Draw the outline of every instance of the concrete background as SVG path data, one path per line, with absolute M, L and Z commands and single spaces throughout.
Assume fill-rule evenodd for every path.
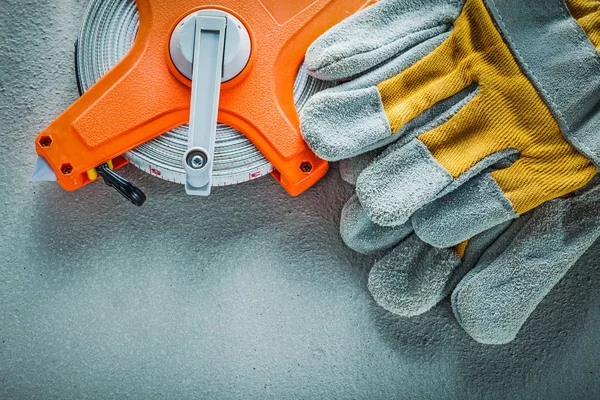
M 146 190 L 149 200 L 141 210 L 131 206 L 102 184 L 90 185 L 74 193 L 63 192 L 57 185 L 28 183 L 34 163 L 33 138 L 77 97 L 73 66 L 73 46 L 87 1 L 83 0 L 0 0 L 0 315 L 0 399 L 218 398 L 369 399 L 461 399 L 465 398 L 578 399 L 600 398 L 600 272 L 600 246 L 595 246 L 543 302 L 514 343 L 503 346 L 483 346 L 472 341 L 455 322 L 447 301 L 420 319 L 397 318 L 376 307 L 365 287 L 370 260 L 345 249 L 338 235 L 338 214 L 351 190 L 338 179 L 335 166 L 327 178 L 300 198 L 289 198 L 271 177 L 235 187 L 217 189 L 209 199 L 185 197 L 181 187 L 152 178 L 129 166 L 122 172 Z

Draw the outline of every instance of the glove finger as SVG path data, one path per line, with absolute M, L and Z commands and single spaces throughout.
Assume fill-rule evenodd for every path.
M 410 224 L 401 225 L 396 227 L 383 227 L 375 224 L 368 216 L 358 201 L 357 197 L 353 196 L 346 204 L 343 209 L 340 225 L 340 231 L 342 238 L 347 246 L 356 251 L 362 254 L 369 254 L 381 251 L 392 247 L 400 242 L 412 233 L 412 228 Z
M 435 96 L 427 96 L 427 102 L 419 96 L 411 97 L 404 105 L 409 112 L 403 114 L 407 119 L 406 123 L 393 132 L 378 86 L 361 87 L 360 82 L 351 82 L 320 92 L 311 97 L 300 111 L 301 131 L 305 140 L 318 156 L 329 161 L 336 161 L 356 156 L 385 146 L 397 140 L 404 143 L 445 123 L 476 95 L 476 86 L 470 85 L 461 90 L 460 86 L 446 85 L 444 90 L 436 89 L 440 81 L 452 80 L 453 76 L 442 76 L 432 73 L 427 78 L 430 83 L 425 85 L 427 93 L 435 91 Z M 419 103 L 420 107 L 412 106 L 412 102 Z
M 357 179 L 360 174 L 381 152 L 377 150 L 370 152 L 366 153 L 347 159 L 341 160 L 339 166 L 340 174 L 343 180 L 348 183 L 355 186 Z
M 458 15 L 463 1 L 451 0 L 425 0 L 415 1 L 383 0 L 347 19 L 331 29 L 314 42 L 306 53 L 306 65 L 311 75 L 324 80 L 343 80 L 353 77 L 387 61 L 388 60 L 412 49 L 418 44 L 444 34 L 451 29 L 453 22 Z
M 380 95 L 375 87 L 346 92 L 339 92 L 328 90 L 317 94 L 311 98 L 300 112 L 301 128 L 302 135 L 308 144 L 319 157 L 329 161 L 337 161 L 358 155 L 385 145 L 396 139 L 392 135 L 381 101 Z
M 403 147 L 397 148 L 397 146 L 390 148 L 360 174 L 357 181 L 356 191 L 360 202 L 371 219 L 377 224 L 384 226 L 394 226 L 406 223 L 411 215 L 425 204 L 435 199 L 438 194 L 453 182 L 453 177 L 433 159 L 428 149 L 419 140 L 413 140 Z
M 455 190 L 436 200 L 426 205 L 414 213 L 411 219 L 412 226 L 419 238 L 433 246 L 442 248 L 455 246 L 493 227 L 518 217 L 509 201 L 493 178 L 488 173 L 477 176 Z
M 429 310 L 449 293 L 449 283 L 453 274 L 462 262 L 453 249 L 438 249 L 424 243 L 413 234 L 376 263 L 370 272 L 368 280 L 368 287 L 375 301 L 385 309 L 395 314 L 408 317 L 419 315 Z
M 430 309 L 447 296 L 456 285 L 476 263 L 482 254 L 507 228 L 509 224 L 505 223 L 497 226 L 474 238 L 470 241 L 453 249 L 441 249 L 433 247 L 422 241 L 414 234 L 405 239 L 382 259 L 376 263 L 370 273 L 368 287 L 377 303 L 392 313 L 404 316 L 412 316 L 422 314 Z
M 600 191 L 596 185 L 571 198 L 553 200 L 514 222 L 501 238 L 484 253 L 477 265 L 457 286 L 452 295 L 453 310 L 461 326 L 478 342 L 492 344 L 501 344 L 509 342 L 515 338 L 524 323 L 540 302 L 564 275 L 571 266 L 578 260 L 600 235 L 600 215 L 597 210 L 600 206 Z

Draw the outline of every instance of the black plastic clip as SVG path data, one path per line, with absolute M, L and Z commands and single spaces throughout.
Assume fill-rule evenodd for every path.
M 146 200 L 146 195 L 138 188 L 130 182 L 117 174 L 105 163 L 97 167 L 96 170 L 105 182 L 105 184 L 116 189 L 119 193 L 133 204 L 139 207 L 143 205 Z

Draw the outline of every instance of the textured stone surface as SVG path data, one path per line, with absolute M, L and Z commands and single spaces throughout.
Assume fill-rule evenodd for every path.
M 128 167 L 122 172 L 145 189 L 150 201 L 139 210 L 99 183 L 70 194 L 53 185 L 27 182 L 35 161 L 32 141 L 36 134 L 77 97 L 72 65 L 74 40 L 87 2 L 82 0 L 0 0 L 0 309 L 0 399 L 191 398 L 298 399 L 481 398 L 588 399 L 600 397 L 600 273 L 600 246 L 596 245 L 541 304 L 515 341 L 505 346 L 484 346 L 471 341 L 455 322 L 447 301 L 422 317 L 411 319 L 397 318 L 377 307 L 366 291 L 367 268 L 373 262 L 346 249 L 338 235 L 338 215 L 351 190 L 337 178 L 337 170 L 303 196 L 292 200 L 270 177 L 236 187 L 217 189 L 209 199 L 186 198 L 181 187 L 163 182 Z

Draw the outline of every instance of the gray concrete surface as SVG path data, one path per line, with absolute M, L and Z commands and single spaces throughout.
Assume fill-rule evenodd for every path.
M 73 67 L 73 46 L 86 0 L 0 0 L 0 315 L 0 399 L 212 399 L 469 399 L 600 399 L 600 277 L 600 245 L 595 246 L 544 301 L 514 343 L 503 346 L 483 346 L 472 341 L 458 327 L 446 302 L 421 318 L 399 319 L 377 308 L 365 287 L 370 260 L 345 249 L 337 233 L 339 211 L 350 192 L 334 172 L 306 194 L 293 200 L 270 177 L 236 187 L 217 189 L 209 200 L 186 197 L 179 186 L 156 180 L 128 166 L 123 172 L 146 190 L 150 200 L 139 210 L 99 183 L 70 194 L 50 184 L 32 184 L 27 181 L 34 163 L 33 137 L 77 97 Z

